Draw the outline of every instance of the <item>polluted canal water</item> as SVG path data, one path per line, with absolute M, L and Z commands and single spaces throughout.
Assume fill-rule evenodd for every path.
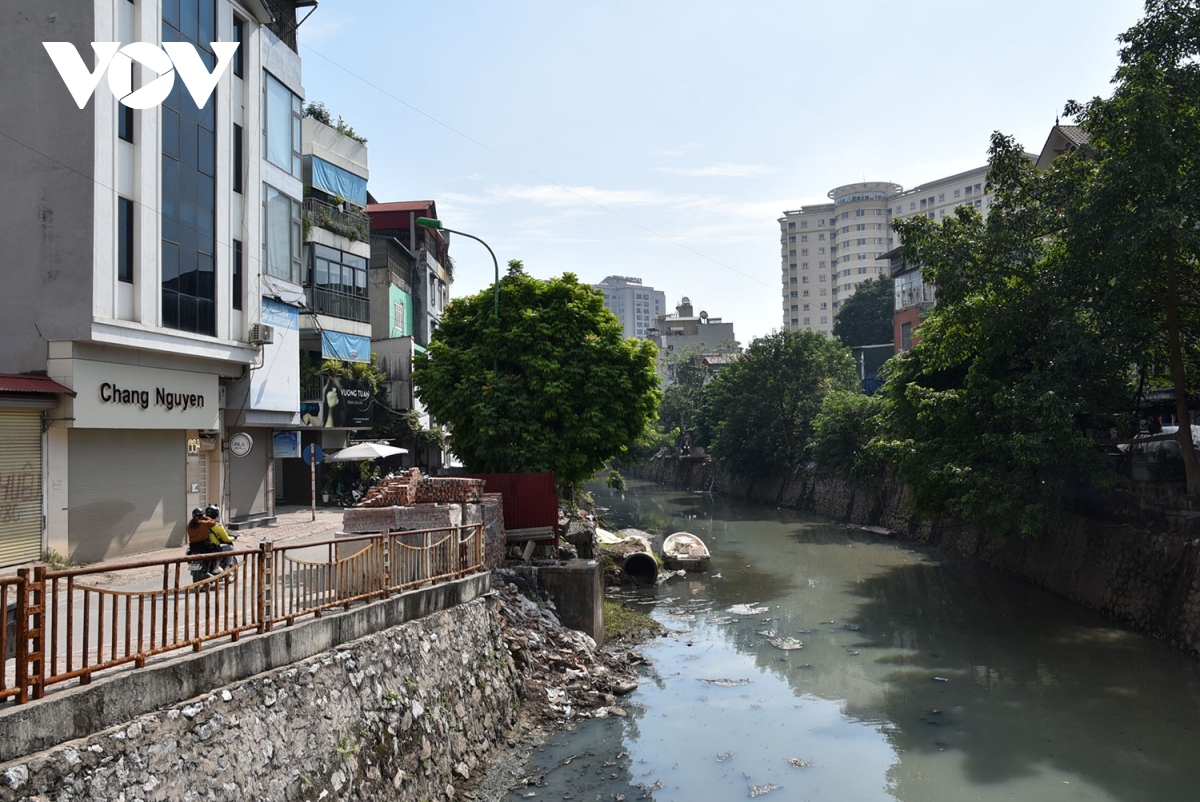
M 628 717 L 585 720 L 553 736 L 531 758 L 526 774 L 537 781 L 509 791 L 503 799 L 713 802 L 761 797 L 790 801 L 1077 800 L 1145 801 L 1200 799 L 1196 768 L 1200 745 L 1200 663 L 1018 579 L 803 513 L 633 482 L 626 492 L 590 487 L 610 527 L 634 526 L 660 533 L 688 530 L 704 539 L 713 554 L 709 570 L 617 595 L 624 603 L 646 610 L 671 633 L 642 646 L 648 660 L 637 692 L 623 701 Z

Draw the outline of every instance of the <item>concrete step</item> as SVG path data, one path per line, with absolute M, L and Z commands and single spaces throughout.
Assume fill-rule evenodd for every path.
M 245 520 L 237 521 L 232 521 L 226 524 L 227 529 L 236 531 L 261 527 L 273 524 L 278 520 L 276 516 L 261 515 L 249 518 Z

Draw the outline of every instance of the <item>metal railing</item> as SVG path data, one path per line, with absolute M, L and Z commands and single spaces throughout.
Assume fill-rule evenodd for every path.
M 0 701 L 11 698 L 16 704 L 43 697 L 48 686 L 74 679 L 85 685 L 98 673 L 126 667 L 141 668 L 155 655 L 189 648 L 198 652 L 206 642 L 268 631 L 277 625 L 290 625 L 303 616 L 319 617 L 328 609 L 368 602 L 423 585 L 448 581 L 483 570 L 483 526 L 478 524 L 429 530 L 359 535 L 279 547 L 265 541 L 256 548 L 222 553 L 237 560 L 237 565 L 209 579 L 192 583 L 186 567 L 192 556 L 51 571 L 44 567 L 21 569 L 16 577 L 0 577 L 0 600 L 8 614 L 0 619 L 0 640 L 5 646 L 5 670 L 0 678 Z M 130 571 L 156 568 L 152 575 L 109 588 Z

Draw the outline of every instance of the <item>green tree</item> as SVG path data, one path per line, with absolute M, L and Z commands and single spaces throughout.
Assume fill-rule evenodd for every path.
M 1013 139 L 996 134 L 991 146 L 989 186 L 995 197 L 986 222 L 972 208 L 964 207 L 940 224 L 924 218 L 896 222 L 909 261 L 918 263 L 938 288 L 938 303 L 922 323 L 920 344 L 889 361 L 885 400 L 885 433 L 878 445 L 896 462 L 918 509 L 927 514 L 959 516 L 995 530 L 1035 535 L 1056 523 L 1062 512 L 1065 489 L 1080 479 L 1101 480 L 1101 465 L 1089 429 L 1109 428 L 1131 397 L 1128 356 L 1118 332 L 1109 327 L 1107 281 L 1092 268 L 1067 259 L 1062 233 L 1085 184 L 1075 162 L 1066 161 L 1039 175 Z
M 882 399 L 877 396 L 868 396 L 859 391 L 834 391 L 824 397 L 820 411 L 813 422 L 812 455 L 819 465 L 831 468 L 848 477 L 865 476 L 880 468 L 880 461 L 869 445 L 880 432 L 882 425 Z
M 1123 44 L 1111 98 L 1068 104 L 1066 114 L 1074 116 L 1090 137 L 1088 153 L 1066 160 L 1087 179 L 1086 191 L 1068 209 L 1071 218 L 1066 241 L 1069 257 L 1079 270 L 1089 269 L 1106 278 L 1112 299 L 1107 323 L 1120 330 L 1134 352 L 1133 360 L 1142 372 L 1175 390 L 1175 418 L 1183 424 L 1178 433 L 1190 495 L 1200 494 L 1200 465 L 1191 446 L 1187 394 L 1199 390 L 1200 354 L 1194 345 L 1200 338 L 1200 147 L 1200 2 L 1196 0 L 1147 0 L 1143 19 L 1118 39 Z
M 451 448 L 471 470 L 483 472 L 553 472 L 560 486 L 574 487 L 591 478 L 611 458 L 622 454 L 643 432 L 660 399 L 654 367 L 655 349 L 650 342 L 624 339 L 619 321 L 604 307 L 602 294 L 583 284 L 571 273 L 546 281 L 534 279 L 512 262 L 508 274 L 500 279 L 500 319 L 493 313 L 493 288 L 451 302 L 426 352 L 414 359 L 413 378 L 419 397 L 433 416 L 451 428 Z
M 695 419 L 701 404 L 705 380 L 705 371 L 702 361 L 704 350 L 701 346 L 694 345 L 678 350 L 660 352 L 658 359 L 664 363 L 671 382 L 663 392 L 663 397 L 658 410 L 659 419 L 657 425 L 661 432 L 676 428 L 686 432 L 695 426 Z
M 893 343 L 894 282 L 888 275 L 864 281 L 851 296 L 842 302 L 839 310 L 834 319 L 833 334 L 844 346 L 851 347 L 889 343 Z
M 740 358 L 718 373 L 706 387 L 698 427 L 699 436 L 710 448 L 714 456 L 734 470 L 746 474 L 763 474 L 786 469 L 800 458 L 807 447 L 813 420 L 819 411 L 824 397 L 835 390 L 851 390 L 859 386 L 853 359 L 846 348 L 813 332 L 780 331 L 752 341 Z

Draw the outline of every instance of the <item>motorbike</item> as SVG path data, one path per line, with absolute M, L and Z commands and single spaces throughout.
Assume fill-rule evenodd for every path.
M 357 485 L 344 490 L 339 489 L 334 498 L 335 503 L 339 506 L 348 507 L 356 505 L 363 497 L 363 493 Z
M 201 582 L 237 565 L 237 559 L 231 556 L 219 557 L 220 553 L 233 551 L 234 547 L 231 543 L 221 543 L 219 552 L 192 552 L 190 545 L 187 553 L 194 557 L 188 564 L 188 570 L 194 582 Z M 219 519 L 220 509 L 211 505 L 206 511 L 207 515 L 215 520 Z M 214 530 L 221 534 L 227 534 L 225 528 L 219 522 L 214 526 Z M 232 535 L 232 539 L 236 539 L 237 535 Z

